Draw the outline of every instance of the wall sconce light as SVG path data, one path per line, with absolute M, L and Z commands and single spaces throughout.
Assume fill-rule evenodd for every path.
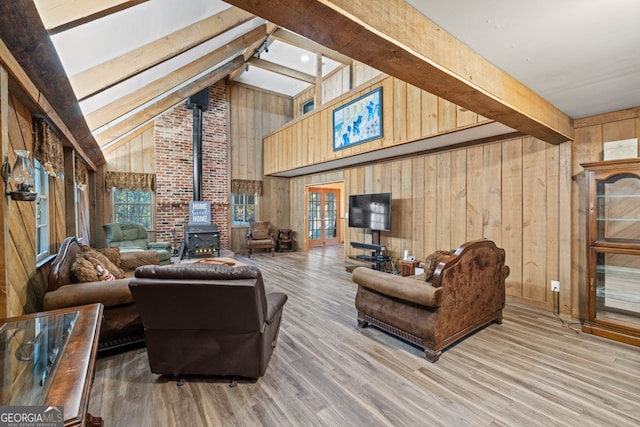
M 35 171 L 29 159 L 29 150 L 15 150 L 16 160 L 12 170 L 6 156 L 2 166 L 2 176 L 5 183 L 5 194 L 10 195 L 12 200 L 21 201 L 35 201 L 37 193 L 33 191 L 35 184 Z M 16 191 L 8 191 L 11 179 L 13 179 L 14 184 L 17 189 Z

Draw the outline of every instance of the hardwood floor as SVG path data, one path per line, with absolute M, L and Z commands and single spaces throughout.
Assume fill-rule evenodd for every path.
M 576 332 L 551 313 L 519 305 L 507 305 L 502 325 L 493 324 L 448 349 L 436 364 L 426 361 L 421 351 L 374 328 L 357 329 L 354 302 L 356 289 L 344 267 L 341 246 L 315 249 L 308 253 L 255 254 L 250 261 L 260 267 L 268 290 L 285 291 L 290 297 L 285 306 L 279 341 L 264 377 L 254 383 L 241 383 L 233 388 L 219 379 L 189 378 L 184 386 L 178 387 L 175 380 L 150 373 L 145 349 L 134 350 L 98 360 L 89 411 L 104 418 L 106 427 L 169 426 L 546 426 L 640 426 L 640 348 Z

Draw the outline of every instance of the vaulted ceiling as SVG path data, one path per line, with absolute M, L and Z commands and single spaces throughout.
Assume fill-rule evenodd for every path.
M 238 82 L 260 87 L 289 96 L 293 96 L 316 82 L 316 60 L 318 54 L 323 54 L 321 76 L 344 64 L 351 63 L 351 59 L 221 1 L 201 1 L 177 2 L 173 0 L 89 2 L 74 1 L 34 0 L 45 27 L 50 34 L 89 127 L 100 146 L 104 148 L 192 94 L 225 77 Z
M 70 123 L 75 127 L 87 129 L 103 149 L 173 106 L 223 77 L 293 97 L 337 68 L 357 60 L 509 126 L 555 144 L 572 138 L 572 119 L 640 105 L 640 55 L 634 54 L 640 35 L 640 1 L 622 0 L 605 4 L 598 0 L 542 0 L 535 2 L 500 0 L 389 0 L 367 1 L 331 0 L 275 0 L 260 2 L 249 0 L 101 0 L 38 0 L 21 2 L 1 2 L 0 36 L 23 64 L 28 62 L 35 71 L 47 66 L 49 74 L 40 70 L 41 85 L 52 85 L 50 97 L 65 99 L 50 101 L 74 112 L 79 107 L 86 124 Z M 52 45 L 58 58 L 50 58 L 44 63 L 29 56 Z M 73 96 L 68 99 L 61 93 L 70 86 Z

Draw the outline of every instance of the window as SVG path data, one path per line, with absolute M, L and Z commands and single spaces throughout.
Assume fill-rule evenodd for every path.
M 256 194 L 242 194 L 234 193 L 232 196 L 233 222 L 233 226 L 244 226 L 249 225 L 249 220 L 255 220 L 256 209 L 257 205 L 257 198 Z
M 315 105 L 314 100 L 313 98 L 309 100 L 302 104 L 302 113 L 303 115 L 313 110 L 314 110 Z
M 134 223 L 142 225 L 148 230 L 153 229 L 154 222 L 152 205 L 153 199 L 153 192 L 140 190 L 121 190 L 113 189 L 113 198 L 114 218 L 116 223 Z
M 49 214 L 48 210 L 49 204 L 49 176 L 40 162 L 34 158 L 35 174 L 35 191 L 37 192 L 36 203 L 36 263 L 49 256 Z

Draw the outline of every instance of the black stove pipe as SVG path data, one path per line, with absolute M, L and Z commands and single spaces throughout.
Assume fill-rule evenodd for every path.
M 193 109 L 193 201 L 201 201 L 202 167 L 202 106 L 196 105 Z
M 193 197 L 193 201 L 202 201 L 202 196 L 201 190 L 202 184 L 202 112 L 208 108 L 209 100 L 209 89 L 206 88 L 186 100 L 186 107 L 193 110 Z

